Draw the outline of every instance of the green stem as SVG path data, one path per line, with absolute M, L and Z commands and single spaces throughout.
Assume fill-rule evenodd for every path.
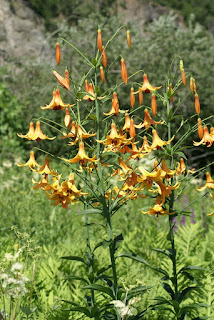
M 95 91 L 95 106 L 96 110 L 97 126 L 97 140 L 100 140 L 100 125 L 99 108 L 99 104 L 98 102 L 96 90 Z M 98 173 L 100 180 L 102 177 L 101 164 L 99 160 L 97 163 L 98 169 Z M 101 143 L 97 142 L 97 148 L 96 152 L 97 158 L 98 160 L 100 157 L 100 144 Z M 95 87 L 97 87 L 97 75 L 96 66 L 95 69 Z

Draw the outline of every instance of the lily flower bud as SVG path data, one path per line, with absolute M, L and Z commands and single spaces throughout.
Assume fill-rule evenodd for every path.
M 98 29 L 97 32 L 97 46 L 100 52 L 102 52 L 102 38 L 101 29 Z
M 186 85 L 186 76 L 183 68 L 181 71 L 181 75 L 182 81 L 184 85 L 185 87 Z
M 156 116 L 157 110 L 157 104 L 155 94 L 152 94 L 151 99 L 151 105 L 152 111 L 154 116 Z
M 143 92 L 141 91 L 139 91 L 139 104 L 142 105 L 143 103 Z
M 56 46 L 56 57 L 57 65 L 59 65 L 61 61 L 61 56 L 60 45 L 57 41 Z
M 128 76 L 126 67 L 124 58 L 121 58 L 121 75 L 124 83 L 127 84 L 127 82 Z
M 65 80 L 67 84 L 67 85 L 69 89 L 70 83 L 69 76 L 69 72 L 66 68 L 65 73 Z
M 102 54 L 101 58 L 103 66 L 104 67 L 106 68 L 107 66 L 107 57 L 106 53 L 104 49 L 104 46 L 102 46 Z
M 130 126 L 129 133 L 131 138 L 134 138 L 136 133 L 135 128 L 134 121 L 132 118 L 130 121 Z
M 101 80 L 103 83 L 104 85 L 105 81 L 105 77 L 104 70 L 102 66 L 100 66 L 100 76 Z
M 64 120 L 65 126 L 69 128 L 70 130 L 71 124 L 71 117 L 69 111 L 68 107 L 67 109 L 66 107 L 66 114 Z
M 204 132 L 201 120 L 199 117 L 197 121 L 198 123 L 198 134 L 201 141 L 204 135 Z
M 169 89 L 171 95 L 173 92 L 172 84 L 169 84 Z M 171 98 L 170 96 L 170 101 L 173 102 L 174 96 L 172 96 Z
M 127 44 L 130 49 L 131 47 L 131 39 L 130 32 L 131 31 L 127 30 Z
M 179 63 L 180 69 L 181 73 L 184 68 L 183 61 L 183 60 L 180 60 L 180 65 Z
M 86 78 L 84 85 L 85 89 L 85 91 L 87 91 L 88 93 L 89 87 L 88 82 Z
M 199 115 L 200 113 L 200 104 L 198 95 L 196 92 L 195 97 L 195 109 L 197 114 Z
M 134 89 L 132 86 L 130 94 L 130 99 L 131 107 L 134 107 L 135 101 Z

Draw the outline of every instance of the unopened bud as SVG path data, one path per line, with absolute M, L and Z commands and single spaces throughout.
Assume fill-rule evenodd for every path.
M 136 133 L 135 130 L 134 121 L 132 118 L 130 121 L 130 126 L 129 133 L 131 138 L 134 138 Z
M 69 76 L 69 72 L 66 68 L 65 73 L 65 80 L 67 83 L 69 89 L 70 83 Z
M 130 94 L 130 99 L 131 107 L 134 107 L 135 101 L 134 89 L 132 86 Z
M 97 46 L 100 52 L 102 52 L 102 38 L 101 29 L 98 29 L 97 34 Z
M 198 134 L 201 141 L 204 135 L 204 132 L 201 120 L 199 117 L 197 121 L 198 123 Z
M 182 81 L 184 85 L 185 87 L 186 85 L 186 76 L 183 68 L 181 71 L 181 75 Z
M 169 84 L 169 88 L 170 94 L 170 96 L 173 92 L 172 84 Z M 173 102 L 174 96 L 171 96 L 170 99 L 171 102 Z
M 103 66 L 104 67 L 106 68 L 107 66 L 107 57 L 106 53 L 104 49 L 104 46 L 102 46 L 102 54 L 101 58 Z
M 151 99 L 151 106 L 153 115 L 156 116 L 157 110 L 157 104 L 155 94 L 152 94 Z
M 195 97 L 195 109 L 197 114 L 199 115 L 200 113 L 200 104 L 198 95 L 196 92 Z
M 60 45 L 57 41 L 56 46 L 56 57 L 57 65 L 59 65 L 61 61 L 61 56 Z
M 121 75 L 124 83 L 127 84 L 127 82 L 128 76 L 126 67 L 124 58 L 121 58 Z
M 131 39 L 130 32 L 131 31 L 127 30 L 127 44 L 130 49 L 131 47 Z
M 71 124 L 71 117 L 69 111 L 68 107 L 67 109 L 66 107 L 66 114 L 64 120 L 65 126 L 69 128 L 70 130 Z
M 89 87 L 88 82 L 86 78 L 84 85 L 85 89 L 85 91 L 87 91 L 88 93 Z
M 179 63 L 180 69 L 181 72 L 184 68 L 183 61 L 184 60 L 180 60 L 180 65 Z
M 104 70 L 102 66 L 100 66 L 100 76 L 101 80 L 103 83 L 104 85 L 105 81 L 105 77 Z
M 139 104 L 142 105 L 143 103 L 143 92 L 141 91 L 139 91 Z

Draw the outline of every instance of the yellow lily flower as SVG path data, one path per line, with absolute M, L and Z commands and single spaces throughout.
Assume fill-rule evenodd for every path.
M 210 189 L 214 189 L 214 181 L 211 176 L 209 172 L 206 172 L 206 182 L 204 186 L 200 188 L 197 188 L 198 191 L 202 191 L 206 189 L 206 188 Z
M 144 128 L 147 129 L 152 125 L 161 124 L 164 122 L 158 121 L 158 122 L 152 119 L 149 113 L 149 109 L 148 111 L 147 107 L 144 111 L 144 122 L 142 123 L 142 127 L 146 127 Z
M 34 126 L 32 121 L 30 124 L 30 125 L 28 133 L 26 135 L 18 134 L 17 135 L 22 138 L 27 138 L 29 140 L 36 140 L 38 142 L 45 139 L 52 140 L 56 138 L 56 137 L 49 138 L 48 136 L 44 135 L 42 131 L 41 130 L 40 123 L 39 120 L 36 124 L 36 128 L 34 131 Z
M 169 212 L 168 208 L 167 210 L 163 208 L 163 204 L 161 202 L 161 198 L 158 196 L 156 199 L 156 203 L 154 207 L 150 207 L 149 211 L 140 211 L 144 214 L 152 215 L 156 215 L 158 217 L 160 215 L 166 215 L 164 214 L 171 215 L 175 213 L 173 212 L 169 213 Z
M 153 140 L 152 144 L 149 148 L 152 150 L 157 149 L 157 150 L 159 149 L 161 150 L 163 146 L 165 146 L 171 142 L 174 138 L 174 135 L 169 141 L 165 141 L 161 140 L 157 133 L 157 132 L 154 128 L 152 131 L 153 136 Z
M 42 167 L 36 162 L 35 157 L 34 151 L 31 151 L 30 153 L 30 157 L 28 161 L 24 164 L 21 164 L 20 162 L 16 165 L 20 167 L 29 166 L 30 169 L 32 170 L 35 166 L 40 167 Z
M 50 109 L 55 110 L 65 110 L 63 109 L 70 107 L 72 107 L 76 104 L 71 105 L 69 104 L 65 104 L 62 100 L 60 95 L 60 91 L 59 89 L 55 89 L 57 90 L 53 91 L 53 97 L 49 105 L 47 105 L 44 107 L 41 106 L 40 108 L 44 110 Z
M 58 175 L 57 171 L 51 170 L 49 164 L 49 159 L 50 158 L 46 157 L 43 165 L 39 167 L 41 168 L 40 169 L 35 171 L 41 174 L 45 174 L 54 175 L 54 176 Z
M 63 157 L 63 160 L 69 163 L 75 163 L 79 162 L 82 166 L 86 164 L 88 161 L 91 162 L 95 162 L 100 161 L 98 160 L 100 159 L 96 160 L 96 155 L 92 158 L 90 158 L 86 155 L 84 145 L 85 144 L 81 141 L 79 144 L 79 150 L 76 156 L 72 159 L 64 159 Z
M 156 87 L 152 86 L 149 82 L 148 79 L 147 74 L 144 74 L 143 77 L 143 84 L 141 88 L 139 88 L 139 91 L 137 93 L 140 91 L 147 93 L 149 93 L 160 89 L 163 86 Z
M 203 137 L 200 142 L 193 142 L 193 143 L 194 146 L 198 146 L 202 144 L 208 146 L 206 147 L 211 147 L 214 141 L 214 136 L 211 134 L 210 134 L 208 129 L 207 126 L 204 126 L 204 132 Z

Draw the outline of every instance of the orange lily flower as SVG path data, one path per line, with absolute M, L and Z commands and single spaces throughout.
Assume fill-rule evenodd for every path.
M 159 149 L 161 150 L 163 146 L 165 146 L 171 142 L 174 138 L 174 135 L 169 141 L 165 141 L 161 140 L 159 136 L 158 135 L 157 131 L 154 128 L 152 131 L 153 136 L 153 140 L 152 144 L 149 148 L 152 150 L 157 149 L 157 150 Z
M 209 134 L 208 127 L 206 126 L 204 126 L 204 132 L 203 137 L 200 142 L 193 142 L 194 147 L 195 146 L 198 146 L 202 144 L 208 146 L 206 147 L 211 147 L 214 141 L 214 137 L 213 136 Z
M 32 136 L 33 137 L 35 132 L 34 127 L 34 126 L 33 122 L 30 122 L 29 129 L 29 130 L 26 135 L 19 134 L 17 133 L 18 136 L 22 138 L 27 138 L 28 140 L 32 140 Z
M 165 201 L 165 198 L 169 196 L 171 194 L 171 190 L 174 190 L 179 188 L 180 187 L 180 183 L 178 182 L 173 186 L 169 185 L 165 185 L 162 181 L 157 181 L 158 186 L 157 190 L 154 190 L 160 194 L 160 198 L 162 199 L 162 203 L 166 202 Z
M 149 211 L 140 211 L 144 214 L 152 215 L 156 215 L 158 217 L 159 215 L 163 215 L 167 214 L 167 215 L 171 214 L 170 215 L 174 214 L 174 212 L 171 213 L 170 214 L 168 208 L 167 210 L 163 208 L 163 204 L 161 202 L 161 198 L 158 196 L 156 199 L 156 203 L 154 207 L 150 207 Z
M 125 123 L 122 129 L 125 130 L 126 130 L 127 133 L 130 129 L 131 124 L 131 120 L 128 113 L 125 113 Z M 134 119 L 133 121 L 134 127 L 138 129 L 140 129 L 144 126 L 143 125 L 142 123 L 138 124 L 139 125 L 134 124 Z
M 38 182 L 36 182 L 33 178 L 32 180 L 33 184 L 34 184 L 36 185 L 32 188 L 35 190 L 39 189 L 40 187 L 43 190 L 51 190 L 52 188 L 49 182 L 48 181 L 48 176 L 49 175 L 45 174 L 44 175 L 40 181 Z
M 144 74 L 143 77 L 143 84 L 141 88 L 139 88 L 139 91 L 137 93 L 140 91 L 147 93 L 149 93 L 160 89 L 163 86 L 156 87 L 152 86 L 149 82 L 148 79 L 147 74 Z
M 124 83 L 127 84 L 128 77 L 127 70 L 124 58 L 121 58 L 121 75 Z
M 113 115 L 117 116 L 120 113 L 124 113 L 125 111 L 120 110 L 119 107 L 119 103 L 118 99 L 117 94 L 116 92 L 113 92 L 112 107 L 109 113 L 102 113 L 106 116 Z
M 39 167 L 41 168 L 40 169 L 35 171 L 41 174 L 54 175 L 54 176 L 58 175 L 57 171 L 51 170 L 49 164 L 49 159 L 50 158 L 46 157 L 43 165 Z
M 162 159 L 161 170 L 165 172 L 165 178 L 167 179 L 171 178 L 176 174 L 176 170 L 172 170 L 168 168 L 170 167 L 167 166 L 166 160 Z
M 61 61 L 61 56 L 60 45 L 57 41 L 56 46 L 56 57 L 57 65 L 59 65 Z
M 135 159 L 139 160 L 144 157 L 145 157 L 146 154 L 148 154 L 148 152 L 146 152 L 142 149 L 144 148 L 142 147 L 138 149 L 136 145 L 136 143 L 132 142 L 132 149 L 128 152 L 131 152 L 131 155 L 128 159 L 128 160 Z M 150 153 L 150 150 L 149 151 Z
M 29 166 L 30 169 L 32 169 L 36 166 L 38 167 L 42 167 L 36 162 L 35 157 L 34 151 L 31 151 L 30 153 L 30 157 L 28 161 L 24 164 L 21 164 L 20 162 L 16 165 L 20 167 Z
M 186 170 L 186 166 L 183 158 L 180 158 L 180 162 L 178 164 L 176 169 L 176 173 L 177 175 L 184 174 L 185 174 Z M 192 169 L 187 171 L 187 173 L 192 173 L 196 170 L 194 168 Z
M 96 133 L 88 133 L 83 131 L 79 124 L 77 124 L 76 131 L 76 137 L 74 141 L 73 142 L 69 142 L 70 147 L 71 146 L 74 145 L 80 140 L 86 139 L 91 137 L 96 136 Z M 72 136 L 73 132 L 71 132 L 66 136 L 62 138 L 65 138 L 70 135 L 73 138 Z
M 83 98 L 83 100 L 94 101 L 95 99 L 95 93 L 93 88 L 93 84 L 91 83 L 89 83 L 88 88 L 88 94 L 86 94 Z M 105 97 L 98 97 L 96 98 L 100 100 L 104 98 Z
M 144 151 L 149 152 L 147 153 L 151 152 L 150 145 L 149 144 L 146 136 L 144 136 L 143 139 L 143 144 L 141 150 Z
M 66 89 L 69 90 L 70 81 L 69 80 L 68 70 L 65 70 L 65 75 L 66 75 L 64 79 L 58 72 L 57 72 L 53 70 L 52 72 L 53 74 L 61 85 Z
M 85 193 L 80 190 L 79 191 L 75 185 L 74 178 L 74 174 L 72 173 L 70 173 L 68 180 L 63 181 L 61 185 L 62 191 L 63 194 L 72 195 L 76 197 L 79 197 L 83 195 L 88 195 L 88 193 Z
M 163 181 L 161 180 L 164 178 L 164 174 L 162 170 L 153 170 L 153 172 L 151 173 L 146 170 L 141 166 L 138 168 L 141 174 L 142 175 L 138 177 L 138 182 L 142 182 L 146 187 L 147 190 L 151 189 L 153 185 L 153 182 Z
M 52 140 L 56 138 L 57 137 L 49 138 L 48 136 L 44 135 L 42 131 L 41 130 L 40 123 L 39 120 L 36 124 L 36 128 L 34 132 L 34 127 L 33 122 L 30 123 L 30 127 L 28 133 L 26 135 L 18 134 L 17 135 L 22 138 L 27 138 L 29 140 L 36 140 L 38 143 L 40 140 L 49 139 L 47 140 Z
M 126 134 L 124 135 L 119 134 L 117 131 L 116 124 L 113 122 L 112 121 L 111 127 L 111 131 L 109 135 L 107 135 L 105 140 L 96 140 L 100 143 L 101 143 L 105 145 L 109 145 L 120 146 L 122 142 L 123 143 L 131 143 L 131 139 L 127 139 L 126 137 Z
M 160 121 L 158 122 L 152 119 L 149 113 L 149 110 L 146 108 L 144 111 L 144 121 L 142 125 L 143 128 L 144 126 L 146 130 L 147 129 L 152 125 L 161 124 L 163 123 Z
M 65 137 L 60 137 L 63 139 L 68 138 L 72 138 L 74 141 L 76 138 L 76 131 L 77 133 L 76 128 L 76 126 L 75 121 L 72 121 L 71 129 L 69 133 L 67 134 L 63 132 L 64 136 Z
M 63 157 L 63 160 L 69 163 L 75 163 L 79 162 L 81 165 L 85 165 L 88 161 L 91 162 L 95 162 L 100 161 L 98 160 L 100 159 L 96 160 L 96 155 L 92 158 L 90 158 L 86 155 L 84 145 L 85 144 L 81 141 L 79 144 L 79 150 L 76 156 L 72 159 L 64 159 Z
M 69 104 L 65 104 L 62 100 L 60 95 L 60 91 L 59 89 L 55 89 L 57 90 L 53 91 L 53 96 L 52 100 L 49 105 L 47 105 L 44 107 L 41 106 L 40 108 L 44 110 L 48 109 L 57 110 L 65 110 L 63 109 L 70 107 L 72 107 L 76 104 L 71 105 Z
M 211 176 L 209 172 L 206 172 L 206 182 L 204 186 L 200 188 L 197 188 L 198 191 L 202 191 L 206 189 L 206 188 L 210 189 L 214 189 L 214 181 Z
M 126 165 L 122 158 L 123 157 L 119 157 L 118 161 L 119 165 L 122 168 L 118 168 L 115 170 L 113 170 L 113 172 L 112 176 L 114 176 L 118 174 L 121 176 L 125 176 L 128 172 L 128 174 L 132 172 L 134 170 L 128 165 Z

